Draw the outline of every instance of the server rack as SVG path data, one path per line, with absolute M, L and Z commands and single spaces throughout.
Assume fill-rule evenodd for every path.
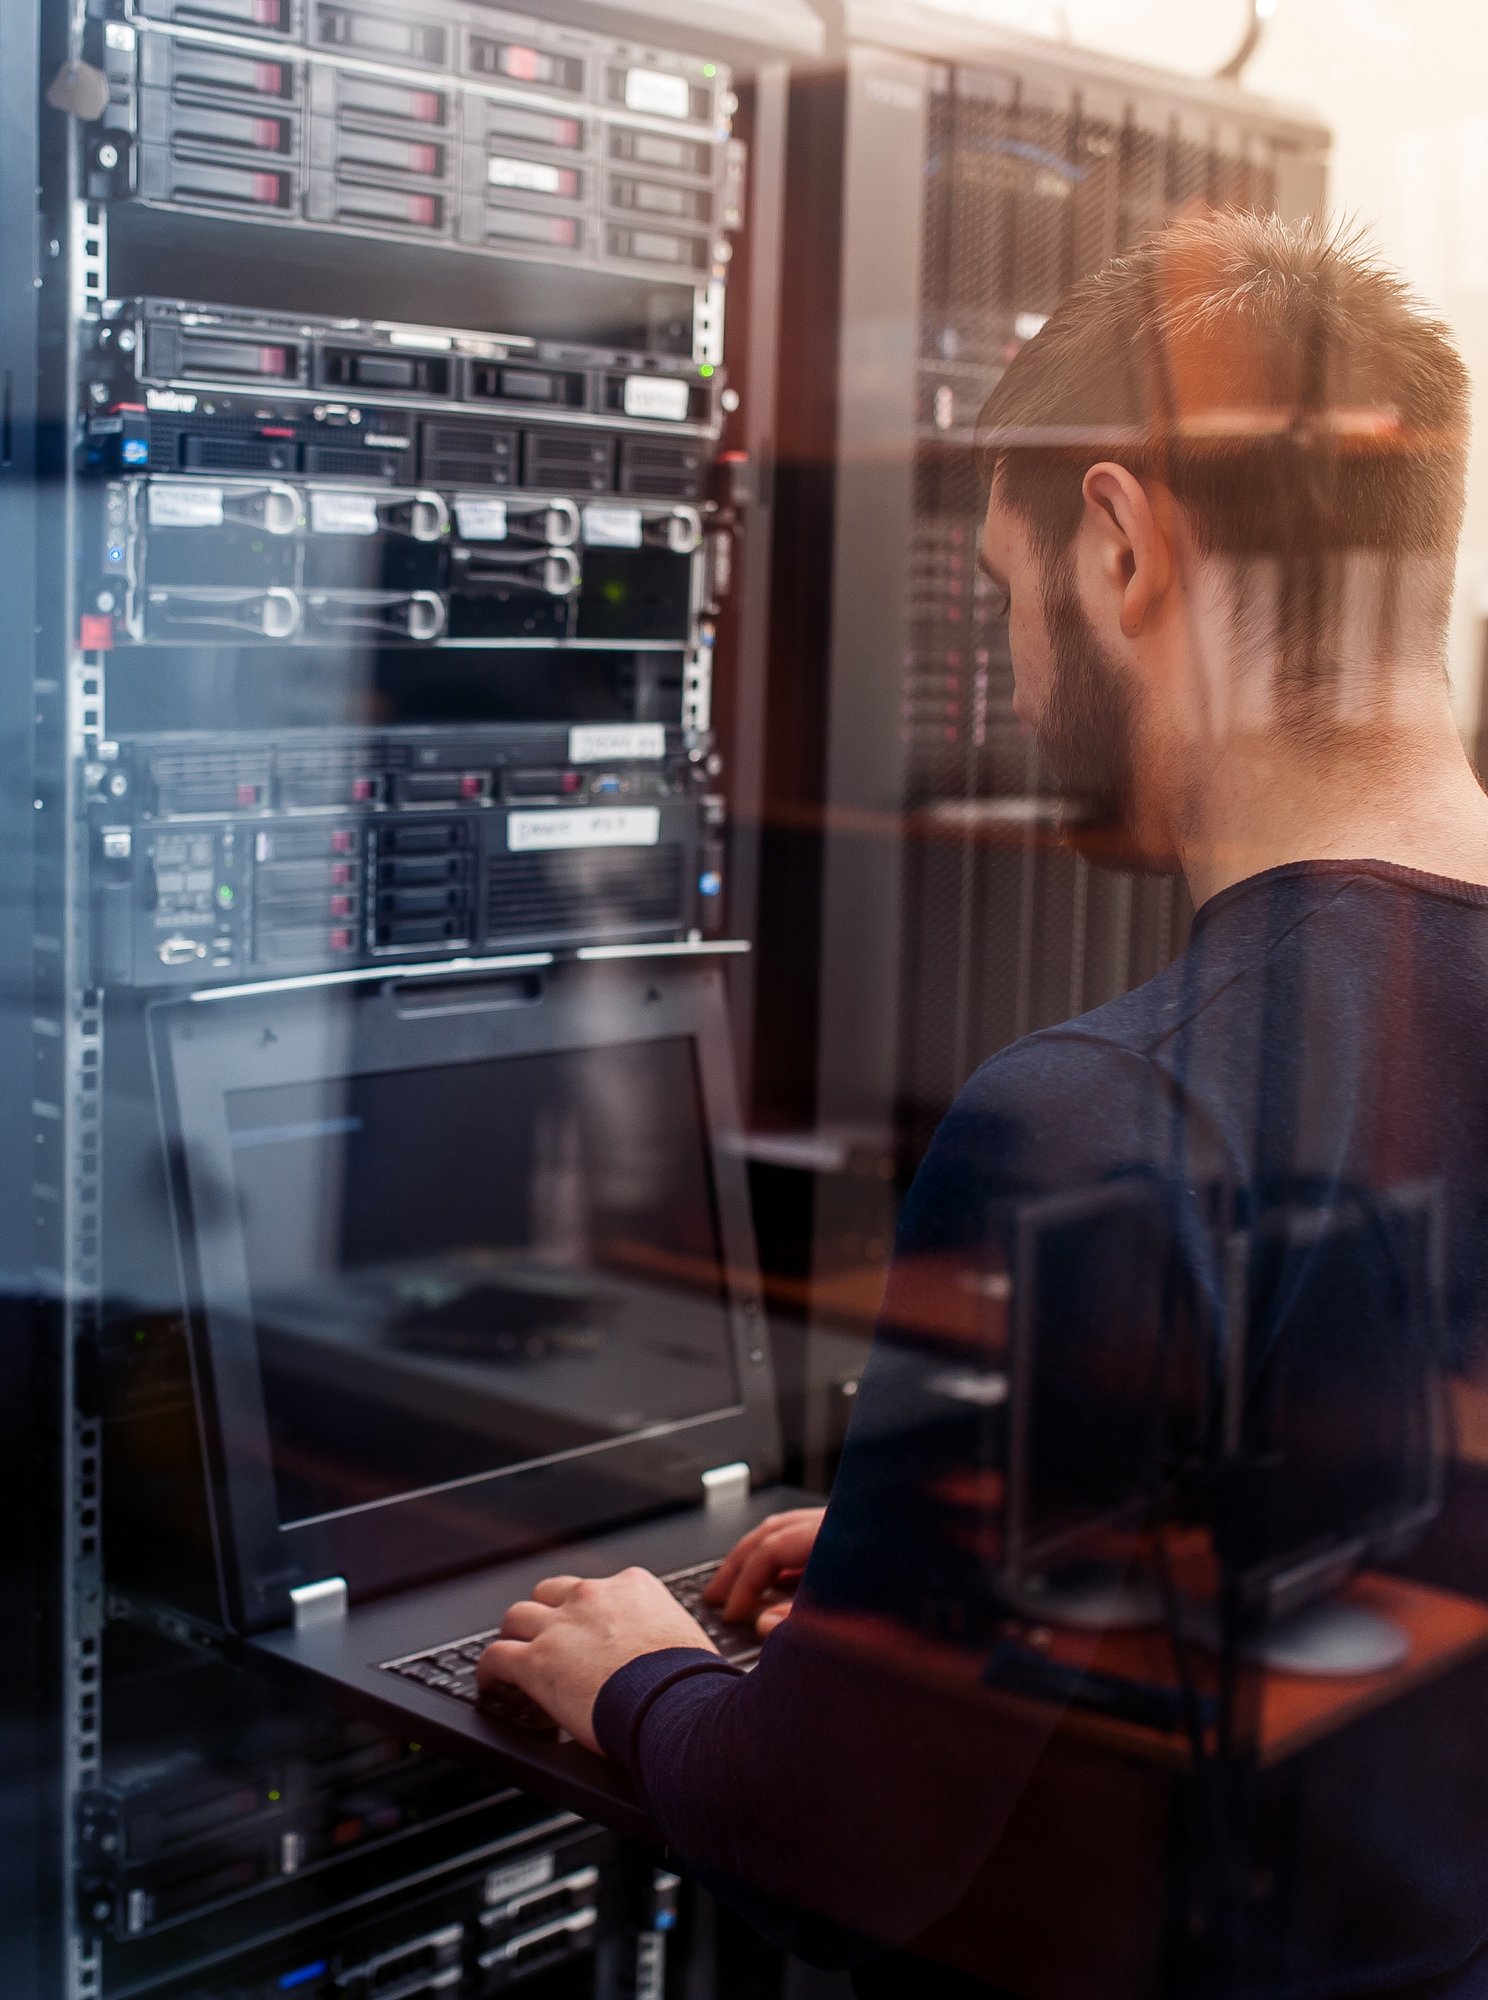
M 149 1528 L 106 1482 L 112 1424 L 176 1449 L 191 1395 L 166 1239 L 141 1020 L 151 998 L 261 978 L 311 981 L 610 949 L 702 951 L 748 940 L 753 809 L 719 761 L 713 719 L 743 742 L 759 706 L 769 569 L 768 497 L 748 476 L 768 443 L 783 199 L 779 156 L 788 63 L 820 43 L 805 6 L 716 7 L 702 28 L 665 3 L 545 5 L 540 17 L 453 0 L 79 0 L 8 11 L 3 88 L 0 477 L 7 521 L 3 945 L 5 1036 L 9 1420 L 42 1448 L 5 1454 L 34 1563 L 8 1572 L 23 1687 L 43 1717 L 12 1762 L 15 1991 L 51 1996 L 498 1992 L 661 1994 L 679 1884 L 572 1822 L 384 1738 L 279 1704 L 183 1646 L 190 1621 L 139 1624 Z M 210 1718 L 234 1741 L 254 1712 L 253 1752 L 224 1760 Z M 187 1455 L 177 1465 L 181 1514 L 196 1510 Z
M 976 414 L 1001 370 L 1074 279 L 1195 202 L 1313 213 L 1322 203 L 1327 134 L 1313 122 L 1218 83 L 1192 82 L 903 5 L 848 5 L 839 68 L 796 82 L 789 139 L 793 214 L 786 291 L 796 301 L 797 353 L 781 393 L 776 616 L 769 713 L 771 766 L 756 1106 L 761 1128 L 813 1134 L 810 1147 L 773 1146 L 777 1256 L 793 1263 L 811 1299 L 806 1444 L 811 1479 L 822 1478 L 853 1386 L 863 1326 L 892 1235 L 898 1196 L 960 1084 L 983 1059 L 1019 1036 L 1108 1000 L 1158 971 L 1183 941 L 1187 911 L 1175 884 L 1099 873 L 1059 848 L 1050 785 L 1016 728 L 1005 629 L 992 616 L 974 564 L 982 496 L 971 450 Z

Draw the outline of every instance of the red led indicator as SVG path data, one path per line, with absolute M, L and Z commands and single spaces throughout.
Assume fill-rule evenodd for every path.
M 114 641 L 114 621 L 110 615 L 83 615 L 80 621 L 79 645 L 82 651 L 100 651 L 112 649 Z
M 276 205 L 280 203 L 282 186 L 281 177 L 276 174 L 254 174 L 251 180 L 251 199 L 256 203 L 264 205 Z
M 530 48 L 510 44 L 501 51 L 500 65 L 506 75 L 516 80 L 534 82 L 540 79 L 542 63 L 539 52 Z
M 278 29 L 283 27 L 283 0 L 254 0 L 253 17 L 256 25 Z
M 247 807 L 257 805 L 260 797 L 259 787 L 253 784 L 241 783 L 236 787 L 236 799 L 239 806 Z
M 344 854 L 353 852 L 355 835 L 348 829 L 339 829 L 331 832 L 331 852 Z
M 295 435 L 293 427 L 273 426 L 261 426 L 260 435 L 267 439 L 293 439 Z
M 414 118 L 422 122 L 441 122 L 443 107 L 441 98 L 435 93 L 421 92 L 415 94 L 412 101 L 412 109 Z
M 289 351 L 283 347 L 260 347 L 258 356 L 260 371 L 267 375 L 285 376 L 289 371 Z
M 581 142 L 581 128 L 577 121 L 567 120 L 556 121 L 554 132 L 554 142 L 559 145 L 577 148 Z
M 555 244 L 570 247 L 577 241 L 577 224 L 571 220 L 565 219 L 553 223 L 551 231 L 551 239 Z
M 254 119 L 252 123 L 253 143 L 260 148 L 277 151 L 282 150 L 284 127 L 278 119 Z
M 346 918 L 352 914 L 352 901 L 349 896 L 339 895 L 331 898 L 329 912 L 332 917 Z
M 361 803 L 369 802 L 373 799 L 375 790 L 375 783 L 373 779 L 364 777 L 353 780 L 351 791 L 351 795 L 354 802 Z
M 255 87 L 260 94 L 275 95 L 284 95 L 285 72 L 279 64 L 261 63 L 255 66 Z
M 461 797 L 469 799 L 477 799 L 482 795 L 483 781 L 479 775 L 473 774 L 467 774 L 461 777 L 460 786 Z
M 427 226 L 434 225 L 437 220 L 437 207 L 434 198 L 426 196 L 419 196 L 410 198 L 409 207 L 409 219 L 415 223 Z
M 428 175 L 436 175 L 439 170 L 439 150 L 434 146 L 421 144 L 410 147 L 410 163 L 411 171 Z
M 561 787 L 564 794 L 572 794 L 580 791 L 583 781 L 580 773 L 571 771 L 563 774 Z
M 345 952 L 352 949 L 352 932 L 344 927 L 331 930 L 329 937 L 329 949 L 334 952 Z
M 330 872 L 330 880 L 333 887 L 342 887 L 349 886 L 352 880 L 352 870 L 350 865 L 346 863 L 337 863 L 332 865 Z

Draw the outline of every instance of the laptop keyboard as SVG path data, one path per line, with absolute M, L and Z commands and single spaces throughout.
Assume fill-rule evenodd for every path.
M 477 1687 L 476 1666 L 486 1647 L 501 1634 L 499 1626 L 493 1630 L 437 1644 L 417 1654 L 383 1663 L 383 1669 L 480 1708 L 484 1713 L 535 1733 L 556 1734 L 558 1725 L 541 1708 L 515 1687 L 504 1683 L 482 1695 Z M 675 1599 L 697 1621 L 727 1661 L 747 1670 L 757 1662 L 762 1645 L 752 1625 L 726 1624 L 717 1608 L 704 1601 L 704 1592 L 720 1565 L 711 1561 L 661 1578 Z

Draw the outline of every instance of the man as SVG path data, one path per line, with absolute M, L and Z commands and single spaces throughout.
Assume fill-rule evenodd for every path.
M 972 1078 L 938 1133 L 907 1199 L 880 1326 L 829 1510 L 769 1524 L 734 1551 L 714 1591 L 730 1615 L 776 1627 L 748 1679 L 726 1668 L 657 1581 L 638 1571 L 596 1583 L 556 1577 L 511 1611 L 481 1673 L 517 1682 L 588 1745 L 621 1761 L 675 1853 L 804 1950 L 858 1963 L 862 1991 L 949 1993 L 982 1979 L 1030 1993 L 1156 1991 L 1159 1957 L 1120 1935 L 1159 1873 L 1172 1917 L 1174 1855 L 1219 1880 L 1190 1984 L 1278 1993 L 1488 1992 L 1488 1965 L 1465 1972 L 1488 1938 L 1488 1820 L 1479 1751 L 1435 1692 L 1313 1754 L 1274 1852 L 1252 1818 L 1183 1838 L 1066 1740 L 1059 1706 L 987 1692 L 1018 1596 L 1010 1586 L 1008 1320 L 1030 1280 L 1028 1219 L 1144 1204 L 1159 1233 L 1091 1227 L 1065 1265 L 1090 1310 L 1041 1354 L 1072 1436 L 1065 1476 L 1117 1442 L 1131 1491 L 1157 1500 L 1157 1468 L 1210 1462 L 1242 1332 L 1245 1414 L 1306 1385 L 1286 1474 L 1347 1446 L 1365 1468 L 1386 1393 L 1412 1403 L 1428 1352 L 1471 1364 L 1481 1337 L 1488 1259 L 1488 809 L 1455 730 L 1443 661 L 1465 482 L 1468 382 L 1450 338 L 1354 240 L 1232 213 L 1179 224 L 1077 287 L 1001 377 L 982 420 L 990 485 L 981 563 L 1007 605 L 1018 708 L 1070 798 L 1069 841 L 1097 859 L 1184 875 L 1198 913 L 1190 946 L 1137 993 L 999 1053 Z M 1115 1351 L 1101 1331 L 1145 1282 L 1117 1241 L 1152 1243 L 1167 1316 L 1157 1348 L 1134 1310 Z M 1244 1311 L 1231 1311 L 1226 1258 L 1241 1223 L 1263 1241 L 1279 1217 L 1285 1256 L 1251 1262 Z M 1417 1201 L 1431 1217 L 1432 1254 L 1413 1262 L 1390 1218 Z M 1215 1527 L 1215 1545 L 1274 1556 L 1258 1517 Z M 1311 1495 L 1323 1530 L 1360 1495 L 1361 1471 Z M 795 1610 L 765 1604 L 770 1586 L 805 1567 Z M 936 1969 L 921 1980 L 883 1951 L 910 1946 Z

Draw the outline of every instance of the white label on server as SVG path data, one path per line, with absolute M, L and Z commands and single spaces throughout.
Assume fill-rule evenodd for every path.
M 224 519 L 224 493 L 221 487 L 183 483 L 151 484 L 148 496 L 148 521 L 153 528 L 204 528 L 222 526 Z
M 660 843 L 660 809 L 654 806 L 600 810 L 580 810 L 513 813 L 509 816 L 507 834 L 509 852 L 526 852 L 573 848 L 654 846 Z
M 367 494 L 332 492 L 315 492 L 310 497 L 310 514 L 312 531 L 318 534 L 339 535 L 374 536 L 380 531 L 376 497 Z
M 507 503 L 503 500 L 483 498 L 457 498 L 453 504 L 458 531 L 463 540 L 492 542 L 505 540 L 508 533 Z
M 690 89 L 684 76 L 644 69 L 631 69 L 627 72 L 625 88 L 625 104 L 633 111 L 683 119 L 689 118 L 691 108 Z
M 642 543 L 642 516 L 640 508 L 609 505 L 586 505 L 582 513 L 583 538 L 586 545 L 593 547 L 639 548 Z
M 519 1895 L 544 1886 L 554 1878 L 556 1857 L 551 1853 L 513 1864 L 487 1874 L 483 1895 L 486 1903 L 492 1905 L 506 1902 Z
M 664 758 L 666 745 L 665 726 L 658 723 L 641 724 L 593 725 L 571 728 L 569 740 L 569 760 L 572 765 Z
M 690 395 L 689 385 L 684 381 L 645 376 L 631 376 L 626 379 L 624 391 L 624 412 L 632 417 L 685 421 L 689 413 Z
M 491 186 L 557 195 L 563 188 L 563 173 L 558 167 L 514 157 L 498 156 L 489 159 L 487 165 L 488 182 Z
M 153 411 L 176 414 L 192 414 L 197 410 L 199 402 L 197 395 L 171 390 L 150 388 L 146 392 L 147 407 Z

